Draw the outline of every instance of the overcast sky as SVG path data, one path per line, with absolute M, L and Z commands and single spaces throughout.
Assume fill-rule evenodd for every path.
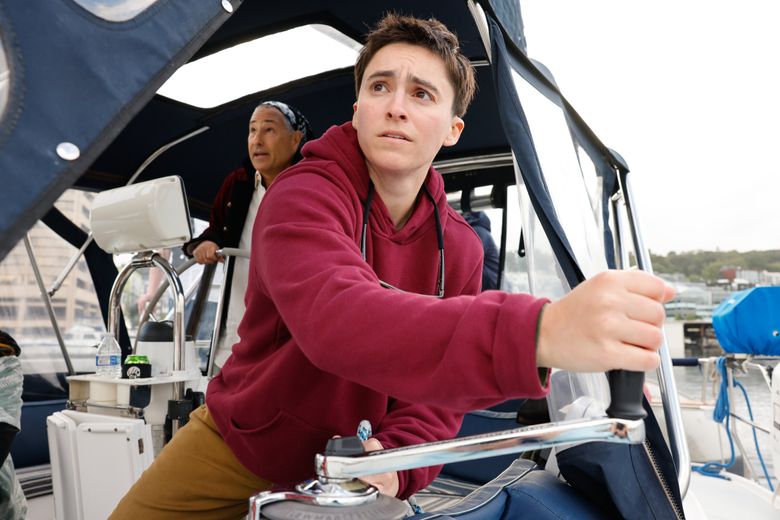
M 653 252 L 665 254 L 669 251 L 780 249 L 780 163 L 779 152 L 780 94 L 780 2 L 769 0 L 712 1 L 666 0 L 639 3 L 622 0 L 523 0 L 522 5 L 529 56 L 547 64 L 567 99 L 606 145 L 624 156 L 632 172 L 645 242 Z

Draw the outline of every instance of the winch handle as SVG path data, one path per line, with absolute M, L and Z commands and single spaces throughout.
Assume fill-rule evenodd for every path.
M 357 436 L 353 436 L 349 437 L 336 437 L 329 439 L 326 446 L 325 453 L 328 456 L 343 456 L 348 457 L 364 455 L 365 451 L 362 440 Z
M 612 370 L 607 373 L 608 382 L 610 387 L 611 401 L 610 405 L 607 411 L 608 417 L 632 420 L 640 419 L 644 419 L 647 415 L 642 405 L 644 380 L 644 373 L 622 370 Z

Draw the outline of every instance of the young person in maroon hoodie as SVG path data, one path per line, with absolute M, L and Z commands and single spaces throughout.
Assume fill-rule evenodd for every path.
M 483 247 L 472 228 L 448 206 L 441 176 L 430 166 L 440 147 L 455 145 L 464 127 L 462 117 L 475 91 L 474 70 L 459 50 L 457 38 L 438 21 L 387 15 L 369 36 L 355 67 L 357 97 L 352 122 L 333 127 L 303 149 L 304 160 L 282 173 L 268 191 L 254 227 L 246 313 L 239 329 L 240 344 L 208 389 L 207 399 L 118 506 L 114 518 L 233 518 L 246 511 L 248 496 L 273 485 L 286 486 L 313 476 L 313 458 L 333 435 L 353 435 L 360 420 L 369 419 L 376 433 L 366 444 L 369 449 L 397 447 L 455 436 L 464 411 L 488 406 L 512 397 L 543 397 L 547 391 L 546 366 L 593 372 L 617 368 L 645 371 L 657 367 L 663 304 L 673 291 L 659 279 L 641 272 L 610 272 L 594 277 L 557 302 L 498 291 L 480 292 Z M 440 470 L 439 466 L 366 477 L 384 493 L 406 498 L 429 483 Z

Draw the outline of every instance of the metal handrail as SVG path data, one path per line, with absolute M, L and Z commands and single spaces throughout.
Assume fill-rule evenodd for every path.
M 249 252 L 238 248 L 223 248 L 216 251 L 217 256 L 225 257 L 225 263 L 223 267 L 223 278 L 217 305 L 208 361 L 206 377 L 210 379 L 214 373 L 216 349 L 219 341 L 219 334 L 222 322 L 223 309 L 226 304 L 224 299 L 230 266 L 234 263 L 234 258 L 238 257 L 249 258 Z
M 23 238 L 25 246 L 38 287 L 50 320 L 63 357 L 66 365 L 67 369 L 69 375 L 74 375 L 75 371 L 59 327 L 53 308 L 50 297 L 46 290 L 33 248 L 28 233 Z
M 75 266 L 78 261 L 92 242 L 94 240 L 91 230 L 82 245 L 70 259 L 48 291 L 48 294 L 51 298 L 59 290 L 67 277 Z
M 442 174 L 458 173 L 459 172 L 501 167 L 512 167 L 513 161 L 511 153 L 496 153 L 463 158 L 447 159 L 433 162 L 433 167 Z
M 660 365 L 657 371 L 670 448 L 676 468 L 681 497 L 684 498 L 688 489 L 691 475 L 690 456 L 685 435 L 679 398 L 673 373 L 672 359 L 665 334 L 659 351 Z M 619 171 L 618 179 L 622 189 L 630 227 L 633 238 L 638 267 L 646 272 L 653 273 L 649 250 L 645 247 L 638 224 L 638 213 L 627 171 Z
M 128 264 L 118 274 L 111 291 L 109 302 L 109 310 L 108 333 L 116 338 L 119 330 L 121 294 L 127 281 L 132 273 L 141 268 L 157 267 L 163 271 L 169 284 L 174 288 L 174 317 L 173 324 L 174 348 L 173 371 L 182 371 L 184 364 L 184 294 L 180 279 L 170 263 L 157 253 L 152 251 L 144 251 L 136 254 Z M 184 395 L 184 382 L 178 381 L 173 383 L 173 400 L 181 400 Z M 178 420 L 172 418 L 172 435 L 178 430 Z
M 152 311 L 159 301 L 162 296 L 168 288 L 169 284 L 167 279 L 162 280 L 152 297 L 146 305 L 139 318 L 139 322 L 132 351 L 135 352 L 137 348 L 138 337 L 142 326 L 147 322 L 152 313 Z M 175 272 L 180 275 L 196 263 L 195 258 L 190 258 L 182 264 L 174 268 Z
M 249 251 L 237 248 L 223 248 L 216 251 L 217 256 L 227 259 L 223 269 L 223 279 L 218 300 L 210 347 L 209 361 L 207 367 L 206 376 L 210 378 L 213 376 L 215 358 L 213 354 L 217 344 L 219 332 L 221 325 L 222 310 L 225 304 L 223 301 L 224 297 L 227 274 L 233 258 L 237 257 L 246 258 L 250 257 Z M 138 331 L 147 320 L 148 321 L 152 311 L 168 287 L 168 280 L 163 280 L 152 297 L 147 304 L 139 320 Z M 185 262 L 175 268 L 178 275 L 182 273 L 197 263 L 194 258 L 190 258 Z M 138 333 L 133 350 L 134 352 L 137 345 Z
M 227 259 L 223 269 L 223 279 L 218 300 L 210 348 L 209 360 L 206 373 L 206 377 L 212 377 L 214 368 L 214 350 L 217 344 L 222 312 L 224 305 L 223 299 L 224 299 L 226 279 L 229 268 L 234 257 L 249 258 L 249 251 L 236 248 L 223 248 L 216 251 L 217 256 Z M 163 280 L 152 297 L 147 304 L 140 317 L 138 331 L 149 318 L 153 309 L 157 304 L 159 300 L 167 289 L 169 285 L 167 280 Z M 181 264 L 174 269 L 179 275 L 197 263 L 193 257 Z M 132 351 L 136 350 L 138 334 L 136 334 L 136 339 Z

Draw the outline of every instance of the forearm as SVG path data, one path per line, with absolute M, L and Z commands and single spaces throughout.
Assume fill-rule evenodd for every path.
M 182 245 L 182 251 L 188 258 L 192 258 L 194 250 L 204 241 L 211 241 L 215 243 L 220 247 L 223 247 L 224 241 L 224 237 L 222 233 L 217 231 L 216 227 L 210 225 L 207 229 L 202 232 L 199 236 L 189 241 Z
M 385 449 L 450 439 L 456 435 L 461 425 L 463 414 L 444 409 L 419 405 L 396 401 L 377 429 L 377 434 L 373 436 L 380 442 Z M 397 496 L 405 499 L 431 483 L 441 470 L 441 466 L 432 466 L 396 472 L 398 476 L 399 490 Z

